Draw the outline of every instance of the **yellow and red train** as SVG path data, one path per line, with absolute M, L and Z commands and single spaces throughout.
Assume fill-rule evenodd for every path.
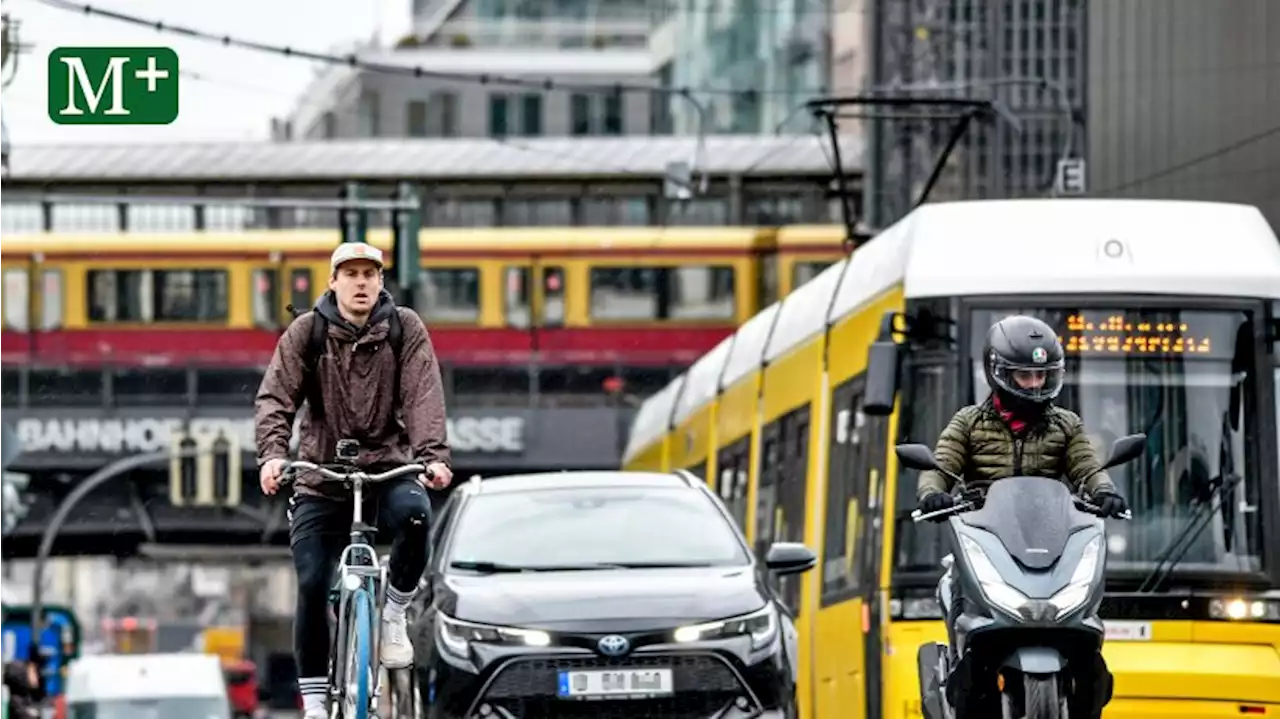
M 549 363 L 655 365 L 688 363 L 708 350 L 751 316 L 844 255 L 841 225 L 770 228 L 433 228 L 421 230 L 421 290 L 417 304 L 444 362 L 484 365 L 541 360 Z M 329 256 L 340 235 L 334 230 L 272 230 L 228 233 L 82 234 L 52 233 L 6 237 L 0 255 L 3 272 L 3 363 L 46 366 L 161 365 L 255 366 L 267 363 L 288 316 L 287 305 L 309 307 L 327 288 Z M 389 231 L 370 230 L 368 241 L 388 251 L 392 243 Z

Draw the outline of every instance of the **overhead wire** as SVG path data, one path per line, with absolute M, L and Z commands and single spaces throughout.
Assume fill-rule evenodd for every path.
M 1280 124 L 1259 132 L 1242 138 L 1211 151 L 1174 164 L 1157 171 L 1123 183 L 1103 191 L 1098 194 L 1108 195 L 1172 175 L 1182 171 L 1224 156 L 1274 136 L 1280 135 Z

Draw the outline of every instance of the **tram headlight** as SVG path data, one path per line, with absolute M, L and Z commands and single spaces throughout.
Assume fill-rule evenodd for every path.
M 1031 600 L 1022 593 L 1008 584 L 1001 576 L 979 544 L 967 535 L 959 534 L 959 538 L 962 549 L 971 568 L 986 598 L 1007 612 L 1015 616 L 1020 616 L 1020 610 Z
M 1056 618 L 1060 618 L 1076 610 L 1088 600 L 1093 584 L 1101 549 L 1102 535 L 1095 537 L 1084 547 L 1081 558 L 1067 586 L 1055 594 L 1049 601 L 1057 610 Z
M 1280 622 L 1280 599 L 1270 598 L 1259 598 L 1237 597 L 1235 598 L 1219 598 L 1211 600 L 1209 607 L 1210 618 L 1218 620 L 1239 621 Z

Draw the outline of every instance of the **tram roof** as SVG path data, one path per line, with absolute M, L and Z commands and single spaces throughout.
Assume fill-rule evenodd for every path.
M 656 440 L 670 430 L 674 408 L 687 374 L 681 374 L 656 393 L 643 402 L 636 414 L 623 455 L 624 464 L 629 461 L 639 452 L 647 448 Z
M 664 178 L 669 163 L 693 161 L 699 140 L 694 136 L 626 136 L 622 137 L 543 137 L 504 141 L 485 138 L 416 139 L 369 139 L 287 142 L 146 143 L 103 145 L 18 145 L 12 149 L 6 182 L 180 181 L 184 182 L 361 180 L 574 178 Z M 724 135 L 706 137 L 696 169 L 714 175 L 830 175 L 833 171 L 829 140 L 812 135 Z M 841 137 L 841 153 L 846 172 L 856 172 L 862 165 L 864 142 L 858 136 Z
M 1151 200 L 1054 199 L 970 201 L 929 204 L 917 209 L 858 249 L 852 256 L 832 265 L 782 300 L 753 317 L 738 330 L 719 389 L 726 388 L 753 371 L 803 345 L 836 321 L 854 312 L 900 283 L 907 298 L 1015 295 L 1120 294 L 1280 299 L 1280 240 L 1256 207 L 1225 203 Z M 671 414 L 670 400 L 654 398 L 657 408 L 642 406 L 641 410 Z M 698 407 L 681 408 L 687 415 Z

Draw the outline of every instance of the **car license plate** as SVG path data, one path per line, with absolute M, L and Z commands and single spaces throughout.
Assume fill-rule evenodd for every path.
M 558 695 L 563 698 L 646 697 L 671 694 L 673 690 L 673 670 L 668 668 L 656 669 L 623 669 L 596 671 L 564 671 L 559 673 Z

